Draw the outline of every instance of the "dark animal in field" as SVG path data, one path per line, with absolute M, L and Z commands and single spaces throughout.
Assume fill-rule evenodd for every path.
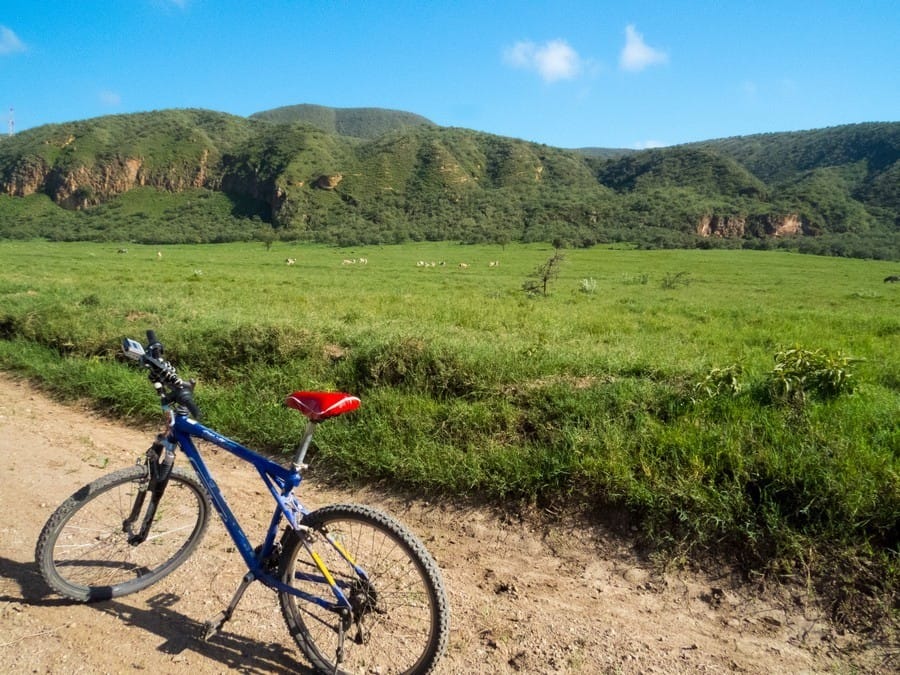
M 886 283 L 895 283 L 900 282 L 900 276 L 894 275 L 885 278 L 884 281 Z

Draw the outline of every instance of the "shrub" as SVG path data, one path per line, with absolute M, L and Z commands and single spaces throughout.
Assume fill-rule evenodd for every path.
M 649 278 L 648 274 L 644 273 L 638 274 L 622 274 L 622 283 L 626 285 L 647 285 Z
M 689 273 L 682 271 L 683 272 L 671 273 L 666 273 L 661 283 L 662 288 L 669 290 L 674 289 L 680 286 L 688 286 L 690 283 Z
M 703 380 L 695 384 L 693 389 L 695 399 L 700 397 L 711 398 L 722 395 L 737 396 L 743 391 L 744 387 L 740 380 L 743 370 L 739 364 L 733 364 L 722 368 L 712 368 Z
M 396 339 L 359 346 L 341 369 L 342 375 L 338 376 L 340 386 L 356 392 L 367 392 L 380 387 L 393 387 L 426 394 L 439 398 L 469 397 L 478 392 L 484 387 L 483 380 L 491 376 L 469 363 L 457 353 L 414 337 L 401 337 Z
M 849 366 L 856 360 L 839 352 L 830 353 L 821 349 L 811 350 L 797 347 L 778 352 L 775 356 L 775 365 L 771 373 L 770 391 L 776 400 L 802 402 L 809 396 L 816 396 L 823 399 L 832 398 L 844 393 L 852 393 L 854 385 Z
M 581 279 L 579 289 L 582 293 L 589 294 L 594 294 L 596 290 L 597 284 L 596 280 L 591 277 Z

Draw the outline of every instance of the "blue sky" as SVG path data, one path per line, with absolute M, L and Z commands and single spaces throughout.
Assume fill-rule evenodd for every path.
M 385 107 L 418 113 L 441 125 L 462 127 L 563 147 L 647 147 L 758 133 L 810 129 L 849 123 L 900 120 L 900 4 L 895 0 L 633 2 L 596 0 L 540 2 L 472 1 L 208 0 L 5 0 L 0 8 L 0 131 L 6 132 L 12 107 L 15 130 L 117 113 L 195 107 L 242 115 L 301 102 L 340 107 Z

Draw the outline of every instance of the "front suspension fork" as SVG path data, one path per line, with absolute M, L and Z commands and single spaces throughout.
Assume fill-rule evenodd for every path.
M 162 497 L 167 486 L 174 462 L 174 443 L 166 435 L 160 434 L 151 447 L 147 450 L 145 463 L 148 469 L 148 482 L 145 488 L 142 484 L 137 494 L 129 516 L 123 522 L 123 530 L 128 536 L 128 543 L 133 546 L 139 545 L 147 539 L 159 502 Z M 150 498 L 138 532 L 134 532 L 134 525 L 138 520 L 149 492 Z

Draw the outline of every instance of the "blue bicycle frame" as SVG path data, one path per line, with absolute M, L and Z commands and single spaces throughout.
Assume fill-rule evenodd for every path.
M 329 610 L 338 612 L 352 608 L 348 599 L 316 553 L 306 546 L 321 575 L 296 573 L 296 578 L 329 585 L 337 602 L 331 602 L 283 583 L 268 571 L 262 563 L 274 552 L 275 541 L 282 518 L 286 519 L 289 526 L 296 530 L 302 529 L 302 519 L 309 512 L 292 493 L 302 481 L 303 460 L 311 439 L 315 423 L 309 422 L 291 468 L 286 468 L 275 462 L 214 431 L 188 416 L 176 414 L 168 408 L 169 424 L 167 439 L 169 446 L 178 445 L 185 454 L 207 492 L 225 527 L 241 554 L 249 571 L 244 583 L 257 580 L 274 589 L 292 594 Z M 201 438 L 252 464 L 256 469 L 277 503 L 263 544 L 255 550 L 227 503 L 191 437 Z M 330 536 L 326 535 L 329 541 L 352 568 L 363 578 L 369 578 Z

